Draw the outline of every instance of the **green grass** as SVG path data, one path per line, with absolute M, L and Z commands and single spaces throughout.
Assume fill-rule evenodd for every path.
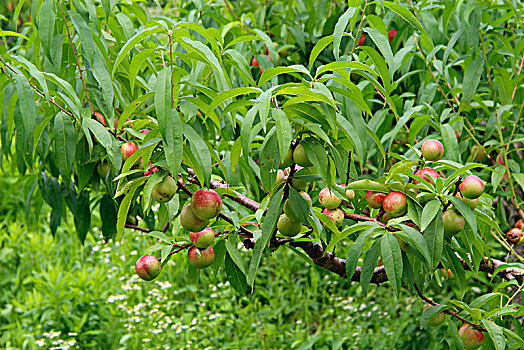
M 282 249 L 265 259 L 253 293 L 242 298 L 229 286 L 221 270 L 216 276 L 210 268 L 200 274 L 198 284 L 190 283 L 187 272 L 188 264 L 184 252 L 172 259 L 156 281 L 148 283 L 138 279 L 134 271 L 134 262 L 152 242 L 151 238 L 130 231 L 122 244 L 94 240 L 100 235 L 96 229 L 89 236 L 84 247 L 79 244 L 71 224 L 61 226 L 54 240 L 42 219 L 38 228 L 29 230 L 16 220 L 2 224 L 0 231 L 1 260 L 0 329 L 0 346 L 10 348 L 48 348 L 55 347 L 119 349 L 163 348 L 226 349 L 270 349 L 291 348 L 295 349 L 396 348 L 438 348 L 445 328 L 422 330 L 418 328 L 418 319 L 423 304 L 405 291 L 397 301 L 388 285 L 370 288 L 368 301 L 363 295 L 359 284 L 352 284 L 323 270 L 311 267 L 288 250 Z

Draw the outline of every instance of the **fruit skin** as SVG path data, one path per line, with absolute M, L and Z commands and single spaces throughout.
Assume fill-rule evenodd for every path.
M 346 191 L 346 195 L 347 199 L 351 201 L 352 200 L 355 198 L 355 191 L 350 189 L 349 189 L 347 190 Z
M 215 253 L 212 246 L 210 246 L 205 249 L 200 249 L 194 246 L 188 249 L 188 255 L 189 263 L 194 267 L 198 269 L 203 269 L 209 266 L 214 262 L 215 258 Z
M 386 196 L 386 194 L 369 190 L 366 193 L 366 201 L 368 205 L 369 206 L 374 209 L 377 209 L 382 208 L 382 204 Z
M 144 176 L 149 176 L 158 171 L 160 169 L 155 165 L 153 165 L 144 172 Z
M 329 216 L 330 218 L 334 223 L 337 228 L 339 228 L 342 226 L 344 219 L 344 212 L 339 208 L 334 209 L 330 210 L 331 209 L 324 208 L 321 212 Z
M 141 256 L 137 261 L 135 265 L 135 269 L 140 278 L 146 281 L 150 281 L 156 278 L 160 274 L 162 267 L 161 262 L 154 256 L 150 255 Z
M 430 326 L 438 326 L 442 324 L 445 320 L 446 318 L 446 314 L 443 312 L 439 312 L 427 320 L 426 324 Z M 433 306 L 434 305 L 428 304 L 427 303 L 424 307 L 424 311 L 425 311 Z
M 152 130 L 148 129 L 143 129 L 139 130 L 139 133 L 147 134 Z
M 521 219 L 517 221 L 515 225 L 515 228 L 522 229 L 523 225 L 523 220 Z
M 380 217 L 379 221 L 385 224 L 387 224 L 390 219 L 392 219 L 392 216 L 390 214 L 386 213 L 385 213 Z
M 452 269 L 448 269 L 447 273 L 448 279 L 450 279 L 454 278 L 454 276 L 451 270 Z M 444 275 L 446 275 L 446 271 L 443 267 L 441 270 Z
M 287 152 L 284 159 L 280 161 L 279 169 L 283 169 L 291 166 L 293 162 L 293 152 L 290 147 Z
M 195 216 L 201 220 L 207 220 L 216 217 L 220 212 L 222 208 L 222 200 L 218 193 L 212 190 L 204 189 L 200 189 L 193 194 L 192 199 L 192 210 Z
M 293 161 L 297 164 L 304 167 L 309 167 L 313 165 L 309 159 L 305 148 L 302 144 L 300 144 L 294 149 L 293 154 Z
M 192 244 L 198 248 L 203 249 L 204 249 L 212 245 L 214 241 L 215 237 L 215 233 L 213 229 L 210 227 L 208 227 L 203 230 L 199 232 L 192 232 L 190 233 L 190 237 Z
M 484 184 L 482 180 L 478 176 L 474 175 L 468 175 L 461 183 L 459 187 L 461 194 L 466 198 L 471 199 L 475 199 L 479 197 L 483 193 L 484 189 Z
M 102 179 L 105 179 L 109 170 L 109 163 L 106 161 L 102 161 L 104 162 L 99 163 L 97 167 L 97 172 Z
M 255 56 L 252 58 L 251 65 L 255 67 L 259 67 L 260 66 L 257 59 L 256 60 L 256 56 Z
M 415 173 L 415 175 L 422 178 L 430 183 L 434 184 L 434 182 L 433 178 L 437 178 L 439 177 L 437 173 L 434 169 L 428 167 L 424 167 L 419 170 Z M 413 184 L 417 184 L 421 182 L 415 179 L 414 178 Z
M 390 44 L 393 42 L 394 38 L 396 35 L 398 31 L 397 29 L 393 29 L 388 31 L 388 40 Z
M 459 335 L 462 340 L 465 350 L 475 349 L 479 348 L 483 344 L 485 336 L 483 333 L 475 329 L 468 324 L 464 324 L 459 330 Z
M 290 219 L 294 221 L 299 221 L 298 217 L 296 215 L 293 211 L 290 200 L 286 199 L 283 210 L 285 215 Z M 305 192 L 300 192 L 300 194 L 303 198 L 303 199 L 307 201 L 310 208 L 312 205 L 312 201 L 309 195 Z
M 138 150 L 138 146 L 134 143 L 132 142 L 128 142 L 121 145 L 120 149 L 122 157 L 122 159 L 124 162 L 133 154 Z
M 444 153 L 444 148 L 441 142 L 435 139 L 428 139 L 422 144 L 421 149 L 422 155 L 426 160 L 431 161 L 437 161 L 441 159 L 443 157 Z
M 195 216 L 193 211 L 191 208 L 192 204 L 187 204 L 182 210 L 180 216 L 180 222 L 183 228 L 191 232 L 198 232 L 202 230 L 209 225 L 209 220 L 201 220 Z
M 517 228 L 513 228 L 507 232 L 505 236 L 508 242 L 512 243 L 513 244 L 518 244 L 522 238 L 523 234 L 523 232 L 522 230 Z
M 399 217 L 405 215 L 407 212 L 407 198 L 405 194 L 401 192 L 394 191 L 388 194 L 387 194 L 382 203 L 382 206 L 385 212 L 389 214 L 393 217 Z
M 93 114 L 93 118 L 97 120 L 99 122 L 105 127 L 107 126 L 107 122 L 105 118 L 102 114 L 98 112 L 94 112 Z
M 452 210 L 447 210 L 449 211 L 444 212 L 442 216 L 444 229 L 444 233 L 448 235 L 452 236 L 459 232 L 464 228 L 465 224 L 465 219 L 461 215 L 456 212 Z
M 487 156 L 483 148 L 478 145 L 473 145 L 471 149 L 471 156 L 474 162 L 481 163 L 487 160 Z
M 176 193 L 177 189 L 177 183 L 170 175 L 166 175 L 162 180 L 154 186 L 150 196 L 155 200 L 160 203 L 167 203 L 173 198 Z
M 367 34 L 363 33 L 365 34 L 362 34 L 359 38 L 357 45 L 357 46 L 361 46 L 363 45 L 365 40 L 367 36 Z
M 297 235 L 301 231 L 302 225 L 300 222 L 292 220 L 285 214 L 281 214 L 277 223 L 277 228 L 280 233 L 281 234 L 287 237 L 293 237 Z
M 324 187 L 319 193 L 319 198 L 320 204 L 326 208 L 330 209 L 334 209 L 338 207 L 339 207 L 342 202 L 342 199 L 338 197 L 327 187 Z
M 477 207 L 478 203 L 478 198 L 474 199 L 469 199 L 464 197 L 459 193 L 461 192 L 456 192 L 458 193 L 454 196 L 457 198 L 458 198 L 470 207 L 471 210 L 473 210 Z

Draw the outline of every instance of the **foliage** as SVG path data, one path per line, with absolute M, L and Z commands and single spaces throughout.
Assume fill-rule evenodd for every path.
M 370 284 L 388 282 L 398 298 L 403 287 L 420 295 L 440 267 L 452 269 L 461 291 L 434 313 L 444 309 L 452 316 L 446 338 L 451 348 L 462 348 L 455 319 L 474 324 L 489 335 L 485 346 L 499 349 L 523 345 L 522 332 L 512 321 L 522 306 L 511 304 L 514 292 L 509 285 L 522 283 L 522 275 L 500 271 L 507 265 L 488 258 L 493 238 L 513 253 L 501 232 L 514 224 L 515 213 L 523 218 L 522 111 L 524 107 L 522 17 L 521 2 L 484 3 L 453 1 L 411 3 L 348 1 L 349 5 L 323 1 L 268 1 L 266 7 L 250 1 L 225 3 L 184 2 L 179 9 L 167 5 L 159 15 L 149 13 L 140 1 L 129 2 L 40 0 L 29 3 L 32 22 L 26 22 L 18 32 L 2 30 L 1 35 L 10 39 L 1 50 L 2 156 L 5 167 L 14 164 L 30 190 L 27 201 L 43 199 L 51 208 L 49 227 L 54 237 L 70 211 L 79 240 L 84 244 L 100 210 L 103 239 L 119 242 L 140 230 L 159 240 L 143 252 L 157 252 L 164 266 L 187 246 L 187 233 L 180 226 L 179 212 L 195 189 L 212 186 L 224 199 L 224 211 L 212 225 L 221 234 L 214 247 L 217 253 L 213 271 L 223 268 L 232 287 L 242 296 L 257 289 L 261 263 L 272 252 L 286 245 L 308 262 L 360 282 L 364 295 L 371 290 Z M 385 224 L 378 221 L 383 211 L 366 209 L 365 190 L 382 192 L 399 191 L 408 196 L 408 213 Z M 345 208 L 345 222 L 340 231 L 319 208 L 317 194 L 325 186 L 344 198 L 341 183 L 357 195 Z M 502 275 L 511 282 L 493 283 L 493 293 L 459 301 L 469 291 L 467 269 Z M 274 229 L 286 198 L 297 210 L 304 229 L 295 239 L 283 239 Z M 487 185 L 474 210 L 455 196 L 464 177 L 477 174 Z M 301 170 L 292 162 L 284 182 L 275 185 L 280 162 L 301 143 L 313 166 Z M 168 172 L 177 180 L 181 191 L 166 204 L 153 204 L 150 197 L 154 187 Z M 420 156 L 420 145 L 427 139 L 441 139 L 445 149 L 444 159 L 427 163 Z M 441 214 L 452 207 L 464 218 L 465 228 L 456 236 L 445 235 Z M 314 205 L 310 210 L 290 184 L 304 180 Z M 124 141 L 134 141 L 141 147 L 126 161 L 118 149 Z M 422 166 L 435 168 L 440 177 L 429 181 L 413 174 Z M 103 179 L 95 169 L 103 159 L 110 163 L 110 171 Z M 487 156 L 484 165 L 472 150 L 474 145 Z M 138 215 L 146 227 L 137 227 L 128 220 Z M 188 269 L 188 280 L 199 279 L 199 270 Z M 153 164 L 162 169 L 150 176 L 143 173 Z M 236 243 L 242 241 L 246 251 L 239 251 Z M 105 124 L 94 118 L 101 112 Z M 410 248 L 401 250 L 399 239 Z M 42 196 L 32 195 L 37 186 Z M 376 267 L 380 257 L 384 267 Z

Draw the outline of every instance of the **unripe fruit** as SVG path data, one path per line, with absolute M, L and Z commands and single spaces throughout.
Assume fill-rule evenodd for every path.
M 214 230 L 210 227 L 208 227 L 203 230 L 199 232 L 192 232 L 190 233 L 190 237 L 192 244 L 198 248 L 203 249 L 204 249 L 212 245 L 215 238 L 215 234 Z
M 293 153 L 291 149 L 292 148 L 289 148 L 286 154 L 284 159 L 281 159 L 279 167 L 281 169 L 283 169 L 291 166 L 293 162 Z
M 428 139 L 422 144 L 421 149 L 422 155 L 426 160 L 431 161 L 437 161 L 441 159 L 444 153 L 444 148 L 441 142 L 437 140 L 433 139 Z
M 277 228 L 280 233 L 281 234 L 287 237 L 293 237 L 297 235 L 301 231 L 302 225 L 300 222 L 292 220 L 285 214 L 281 214 L 277 223 Z
M 515 228 L 522 229 L 523 225 L 523 220 L 521 219 L 517 221 L 515 225 Z
M 389 214 L 393 217 L 397 217 L 405 215 L 407 212 L 407 198 L 405 194 L 401 192 L 393 191 L 387 195 L 384 199 L 382 204 L 384 211 Z
M 347 190 L 346 191 L 346 195 L 347 199 L 351 201 L 352 200 L 355 198 L 355 191 L 350 189 L 349 189 Z
M 444 212 L 442 216 L 443 221 L 444 233 L 451 236 L 459 232 L 464 228 L 465 224 L 465 220 L 461 215 L 456 212 L 452 210 L 447 210 L 449 211 Z
M 507 232 L 505 236 L 508 242 L 512 243 L 513 244 L 518 244 L 522 238 L 523 234 L 523 232 L 522 230 L 517 228 L 513 228 Z
M 136 216 L 129 214 L 126 219 L 126 224 L 135 225 L 137 225 L 138 221 Z
M 471 156 L 474 162 L 481 163 L 487 160 L 487 156 L 484 149 L 478 145 L 474 145 L 471 149 Z
M 308 184 L 309 183 L 305 181 L 300 179 L 300 177 L 295 178 L 295 177 L 290 178 L 290 183 L 292 187 L 299 191 L 303 191 L 307 188 Z M 304 168 L 298 165 L 296 166 L 297 174 L 300 170 L 300 175 L 306 175 L 310 173 L 309 169 L 303 170 Z
M 133 154 L 138 150 L 138 149 L 137 145 L 131 142 L 128 142 L 121 145 L 120 150 L 122 155 L 122 159 L 124 162 Z
M 448 269 L 447 273 L 448 279 L 450 279 L 454 278 L 454 276 L 451 270 L 452 269 Z M 446 275 L 446 271 L 443 267 L 441 270 L 444 275 Z
M 485 337 L 483 332 L 477 330 L 468 324 L 464 324 L 459 330 L 459 335 L 461 339 L 466 350 L 476 349 L 482 346 Z
M 437 173 L 434 169 L 428 167 L 424 167 L 419 170 L 415 173 L 415 175 L 429 182 L 430 183 L 434 184 L 434 179 L 439 177 Z M 421 182 L 415 179 L 414 178 L 413 184 L 417 184 Z
M 206 189 L 200 189 L 193 194 L 192 199 L 192 210 L 195 216 L 201 220 L 207 220 L 216 217 L 220 212 L 222 208 L 222 200 L 220 196 L 215 191 Z
M 459 199 L 470 207 L 471 210 L 473 210 L 477 207 L 478 203 L 478 198 L 474 199 L 469 199 L 464 197 L 459 193 L 461 192 L 456 192 L 458 193 L 454 196 L 457 198 L 459 198 Z
M 286 199 L 283 210 L 284 210 L 284 214 L 290 219 L 294 221 L 299 221 L 298 217 L 296 215 L 293 210 L 291 203 L 289 199 Z M 312 205 L 312 201 L 309 195 L 305 192 L 300 192 L 300 194 L 305 201 L 308 202 L 310 208 Z
M 150 255 L 146 255 L 139 258 L 136 263 L 135 266 L 136 271 L 140 278 L 146 281 L 150 281 L 156 278 L 160 274 L 162 267 L 161 262 L 154 256 Z
M 211 265 L 214 261 L 215 257 L 215 253 L 212 246 L 210 246 L 205 249 L 200 249 L 194 246 L 188 249 L 188 256 L 189 262 L 192 266 L 198 269 L 203 269 Z
M 180 216 L 180 222 L 182 227 L 187 230 L 191 232 L 198 232 L 202 230 L 209 225 L 209 220 L 201 220 L 195 216 L 193 211 L 191 208 L 191 204 L 187 204 L 182 210 Z
M 301 166 L 305 167 L 309 167 L 313 165 L 309 159 L 305 148 L 302 144 L 300 144 L 294 149 L 293 154 L 293 159 L 295 163 Z
M 446 318 L 446 314 L 443 312 L 439 312 L 427 320 L 426 324 L 430 326 L 438 326 L 442 324 L 445 320 Z M 424 307 L 424 311 L 425 311 L 433 306 L 434 305 L 428 304 L 427 303 Z
M 105 127 L 107 126 L 107 122 L 105 118 L 102 114 L 98 112 L 94 112 L 93 114 L 93 118 L 97 120 L 99 122 Z
M 367 203 L 371 208 L 378 209 L 382 207 L 382 204 L 386 196 L 386 194 L 369 190 L 366 193 L 366 201 Z
M 97 167 L 97 172 L 102 179 L 105 179 L 109 171 L 109 163 L 106 161 L 102 161 L 104 162 L 99 163 Z
M 173 198 L 176 193 L 177 189 L 177 183 L 170 175 L 166 175 L 162 180 L 154 186 L 150 196 L 155 200 L 160 203 L 164 203 L 168 202 Z
M 333 222 L 338 229 L 342 226 L 344 219 L 344 212 L 339 208 L 334 209 L 330 210 L 330 209 L 325 208 L 322 210 L 322 214 L 323 213 L 329 216 L 329 217 Z
M 328 187 L 324 187 L 319 193 L 319 200 L 321 205 L 329 209 L 333 209 L 339 207 L 342 202 L 342 199 L 336 196 L 336 194 L 331 191 Z
M 466 198 L 471 199 L 475 199 L 479 197 L 483 193 L 484 189 L 484 184 L 482 180 L 475 175 L 468 175 L 461 183 L 459 187 L 461 194 Z

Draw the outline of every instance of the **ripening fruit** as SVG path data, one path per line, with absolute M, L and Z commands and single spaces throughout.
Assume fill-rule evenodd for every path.
M 259 67 L 260 66 L 256 57 L 255 55 L 252 59 L 251 64 L 251 65 L 255 67 Z
M 201 220 L 195 216 L 193 211 L 191 208 L 191 204 L 187 204 L 182 210 L 180 216 L 180 222 L 182 227 L 187 230 L 191 232 L 198 232 L 202 230 L 209 225 L 209 220 Z
M 150 131 L 150 129 L 143 129 L 139 130 L 139 133 L 148 134 Z
M 415 175 L 429 182 L 430 183 L 434 184 L 434 178 L 438 178 L 439 177 L 437 173 L 434 169 L 428 167 L 424 167 L 419 170 L 415 173 Z M 417 184 L 421 182 L 415 179 L 414 178 L 413 184 Z
M 208 227 L 203 230 L 199 232 L 192 232 L 190 233 L 190 237 L 192 244 L 198 248 L 203 249 L 204 249 L 212 245 L 215 237 L 215 233 L 213 229 L 210 227 Z
M 386 194 L 369 190 L 366 193 L 366 201 L 367 203 L 371 208 L 378 209 L 382 207 L 382 204 L 386 196 Z
M 220 212 L 222 208 L 222 200 L 220 196 L 215 191 L 206 189 L 200 189 L 193 194 L 192 199 L 192 210 L 195 216 L 201 220 L 207 220 L 216 217 Z
M 522 229 L 523 225 L 523 220 L 521 219 L 517 221 L 515 225 L 515 228 Z
M 401 192 L 393 191 L 385 196 L 382 203 L 383 208 L 385 212 L 391 215 L 391 217 L 399 217 L 405 215 L 407 212 L 407 198 L 405 194 Z
M 287 237 L 292 237 L 296 236 L 300 232 L 302 228 L 302 224 L 300 222 L 292 220 L 285 214 L 281 214 L 277 223 L 277 228 L 280 233 L 281 234 Z
M 109 163 L 105 160 L 97 165 L 97 172 L 102 179 L 105 179 L 109 171 Z
M 481 163 L 487 160 L 487 155 L 484 149 L 478 145 L 473 145 L 471 149 L 471 156 L 474 162 Z
M 428 139 L 422 144 L 421 149 L 422 155 L 426 160 L 431 161 L 436 161 L 440 160 L 443 156 L 444 152 L 444 148 L 441 142 L 435 139 Z
M 342 202 L 342 199 L 336 196 L 337 195 L 333 192 L 327 187 L 324 187 L 319 193 L 319 200 L 320 204 L 326 208 L 330 209 L 334 209 L 338 207 L 339 207 Z
M 173 198 L 176 193 L 177 189 L 177 183 L 170 175 L 166 175 L 162 180 L 154 186 L 150 196 L 155 200 L 160 203 L 167 203 Z
M 482 346 L 485 337 L 483 332 L 477 330 L 468 324 L 464 324 L 459 330 L 459 335 L 461 339 L 466 350 L 476 349 Z
M 513 244 L 519 244 L 521 239 L 522 239 L 523 233 L 523 232 L 521 229 L 517 228 L 513 228 L 507 232 L 505 236 L 508 242 L 512 243 Z
M 388 31 L 388 40 L 390 44 L 393 42 L 394 38 L 396 35 L 398 31 L 397 29 L 392 29 Z
M 138 150 L 138 148 L 136 144 L 132 142 L 128 142 L 121 145 L 120 149 L 122 157 L 122 159 L 124 162 L 133 154 Z
M 279 167 L 281 169 L 283 169 L 291 166 L 293 162 L 293 153 L 291 149 L 292 148 L 289 148 L 283 160 L 281 159 Z
M 342 226 L 344 219 L 344 212 L 339 208 L 334 209 L 330 209 L 324 208 L 322 211 L 322 213 L 327 215 L 334 223 L 337 228 L 339 228 Z
M 466 198 L 471 199 L 475 199 L 481 196 L 484 190 L 484 184 L 482 180 L 478 176 L 474 175 L 468 175 L 461 183 L 459 187 L 461 194 Z
M 144 176 L 149 176 L 158 171 L 160 169 L 155 165 L 153 165 L 144 172 Z
M 461 192 L 456 192 L 458 193 L 454 196 L 457 198 L 458 198 L 470 207 L 471 210 L 473 210 L 477 207 L 478 203 L 478 198 L 474 199 L 469 199 L 464 197 L 459 193 Z
M 304 167 L 309 167 L 313 165 L 309 159 L 305 148 L 303 145 L 300 144 L 294 149 L 293 154 L 293 161 L 297 164 Z
M 453 272 L 450 270 L 452 269 L 448 269 L 447 273 L 448 279 L 450 279 L 454 278 Z M 446 271 L 443 267 L 441 270 L 444 276 L 446 275 Z
M 285 201 L 283 210 L 285 215 L 290 219 L 294 221 L 299 221 L 298 217 L 296 215 L 293 210 L 293 209 L 290 201 L 289 198 Z M 309 195 L 305 192 L 300 192 L 300 194 L 305 201 L 308 202 L 310 208 L 312 205 L 312 201 Z
M 146 255 L 139 258 L 136 263 L 135 266 L 136 271 L 140 278 L 146 281 L 150 281 L 156 278 L 160 274 L 162 267 L 161 262 L 154 256 L 150 255 Z
M 446 318 L 446 314 L 443 312 L 439 312 L 427 320 L 426 324 L 430 326 L 438 326 L 442 324 L 445 320 Z M 424 307 L 424 311 L 425 311 L 433 306 L 434 305 L 428 304 L 427 303 Z
M 194 267 L 198 269 L 203 269 L 211 265 L 214 261 L 215 257 L 215 253 L 212 246 L 209 246 L 205 249 L 200 249 L 195 246 L 188 249 L 188 255 L 189 263 Z
M 385 224 L 387 224 L 390 219 L 392 219 L 392 216 L 390 214 L 386 213 L 385 213 L 380 217 L 379 221 Z
M 105 127 L 107 126 L 107 122 L 105 118 L 102 114 L 98 112 L 94 112 L 93 115 L 94 119 L 95 119 L 99 122 Z
M 455 211 L 449 210 L 443 213 L 442 217 L 443 221 L 444 233 L 451 236 L 459 232 L 463 229 L 465 225 L 465 221 L 463 217 Z
M 350 189 L 349 189 L 347 190 L 346 191 L 346 195 L 347 199 L 351 201 L 352 200 L 355 198 L 355 191 Z

